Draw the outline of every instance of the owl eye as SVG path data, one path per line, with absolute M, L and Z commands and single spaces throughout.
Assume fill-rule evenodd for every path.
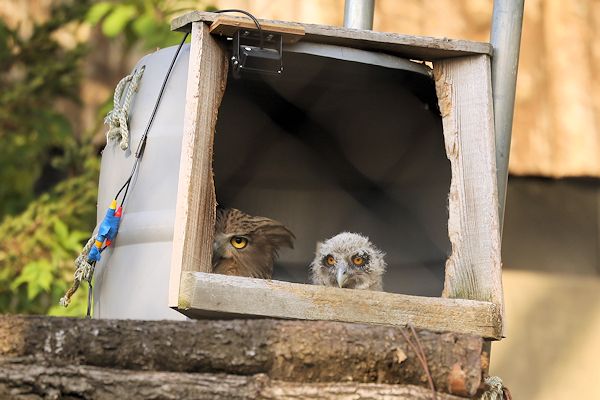
M 231 238 L 230 242 L 233 247 L 237 249 L 242 249 L 246 247 L 248 243 L 248 239 L 244 237 L 239 236 L 235 236 Z
M 327 255 L 329 256 L 326 256 L 324 261 L 328 266 L 332 266 L 335 265 L 335 258 L 331 255 Z
M 365 263 L 365 261 L 364 257 L 358 256 L 357 255 L 352 257 L 352 263 L 356 266 L 363 266 Z

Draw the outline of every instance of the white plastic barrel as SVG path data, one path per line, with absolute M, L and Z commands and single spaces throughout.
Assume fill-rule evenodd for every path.
M 172 319 L 186 319 L 183 315 L 167 307 L 167 296 L 182 135 L 189 53 L 189 45 L 184 45 L 170 77 L 148 137 L 147 144 L 135 179 L 132 183 L 125 203 L 119 231 L 115 241 L 103 254 L 95 273 L 94 301 L 93 316 L 97 318 Z M 137 64 L 136 69 L 145 64 L 145 70 L 130 110 L 130 145 L 128 150 L 122 151 L 117 141 L 108 142 L 102 154 L 97 215 L 100 222 L 117 191 L 128 178 L 135 159 L 135 151 L 153 110 L 161 86 L 177 47 L 170 47 L 146 56 Z

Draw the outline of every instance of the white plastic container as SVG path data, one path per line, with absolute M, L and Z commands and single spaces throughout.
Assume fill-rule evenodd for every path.
M 172 319 L 186 319 L 183 315 L 166 307 L 180 156 L 189 54 L 189 45 L 184 45 L 170 77 L 148 137 L 147 144 L 135 179 L 130 186 L 119 231 L 115 242 L 104 252 L 96 268 L 95 277 L 93 317 L 98 318 Z M 103 151 L 99 187 L 97 221 L 101 221 L 112 199 L 129 176 L 135 157 L 135 151 L 153 110 L 162 83 L 177 47 L 170 47 L 146 56 L 140 60 L 136 68 L 145 65 L 145 70 L 130 110 L 130 144 L 128 150 L 122 151 L 117 141 L 110 141 Z

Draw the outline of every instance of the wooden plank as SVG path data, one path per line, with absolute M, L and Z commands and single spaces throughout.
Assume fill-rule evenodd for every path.
M 309 42 L 330 44 L 375 51 L 382 51 L 408 58 L 426 60 L 432 60 L 478 54 L 492 55 L 492 48 L 489 43 L 475 42 L 464 40 L 419 36 L 351 29 L 331 26 L 311 24 L 305 24 L 294 22 L 284 22 L 288 24 L 303 27 L 306 34 L 304 40 Z M 172 30 L 189 31 L 192 23 L 201 21 L 211 23 L 220 15 L 208 12 L 195 11 L 183 15 L 174 19 L 171 24 Z M 281 21 L 266 20 L 258 19 L 263 23 L 280 23 Z M 232 17 L 235 18 L 244 19 L 244 17 Z
M 179 311 L 191 317 L 209 316 L 225 316 L 229 313 L 238 316 L 245 314 L 270 317 L 315 320 L 322 320 L 402 326 L 410 323 L 416 327 L 440 332 L 445 331 L 478 335 L 483 337 L 497 339 L 501 338 L 500 323 L 500 310 L 494 303 L 459 299 L 434 298 L 404 295 L 383 292 L 355 290 L 231 276 L 198 272 L 185 272 L 183 277 L 185 290 L 181 294 Z
M 210 26 L 210 33 L 224 36 L 231 37 L 241 28 L 252 30 L 256 30 L 256 26 L 254 22 L 247 18 L 242 18 L 229 16 L 221 14 Z M 271 32 L 282 34 L 283 43 L 294 43 L 300 40 L 305 35 L 305 31 L 302 26 L 281 22 L 260 22 L 261 30 L 266 33 Z
M 264 374 L 274 380 L 305 383 L 350 382 L 415 385 L 428 387 L 427 381 L 423 379 L 423 366 L 414 350 L 404 337 L 402 328 L 323 321 L 309 321 L 266 319 L 178 321 L 155 321 L 61 318 L 56 317 L 0 315 L 0 359 L 32 359 L 39 363 L 54 365 L 82 365 L 127 370 L 222 373 L 235 375 Z M 483 350 L 484 340 L 478 336 L 416 330 L 435 386 L 440 392 L 472 397 L 481 385 L 489 364 L 488 354 Z
M 180 288 L 180 279 L 183 271 L 210 270 L 211 262 L 216 200 L 212 171 L 212 160 L 214 133 L 219 108 L 225 89 L 228 65 L 227 54 L 210 34 L 208 26 L 203 23 L 193 23 L 192 33 L 184 123 L 174 230 L 169 291 L 169 306 L 177 306 Z
M 490 57 L 483 55 L 444 60 L 434 63 L 434 75 L 439 104 L 442 115 L 446 152 L 451 164 L 452 177 L 449 198 L 449 211 L 448 232 L 453 250 L 446 263 L 445 285 L 443 295 L 450 298 L 461 298 L 493 302 L 503 311 L 503 299 L 501 277 L 501 263 L 495 157 L 494 132 L 490 70 Z

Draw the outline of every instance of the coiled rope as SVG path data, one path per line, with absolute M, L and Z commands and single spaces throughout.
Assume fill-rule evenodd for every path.
M 114 140 L 120 141 L 120 148 L 126 151 L 129 147 L 129 131 L 128 122 L 129 112 L 134 94 L 138 91 L 139 83 L 144 72 L 144 66 L 121 79 L 115 89 L 113 100 L 113 110 L 108 113 L 103 122 L 108 125 L 109 129 L 107 133 L 107 141 Z
M 484 392 L 480 398 L 480 400 L 511 400 L 512 398 L 509 390 L 504 386 L 502 381 L 500 377 L 496 376 L 490 376 L 485 379 L 485 383 L 489 388 Z

